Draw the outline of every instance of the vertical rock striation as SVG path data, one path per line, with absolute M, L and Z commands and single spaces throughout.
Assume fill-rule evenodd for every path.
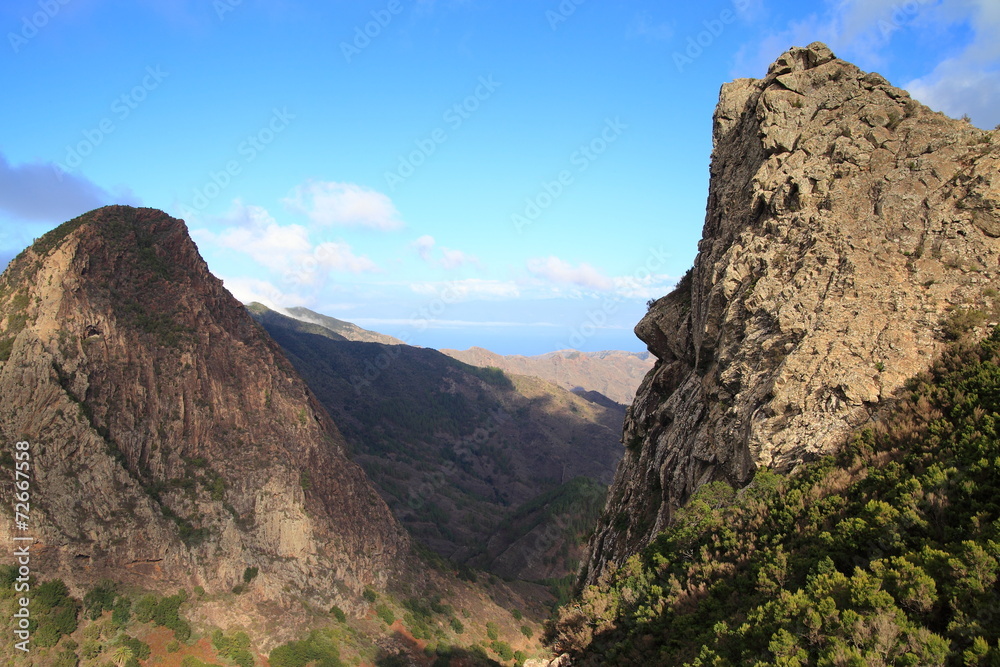
M 674 511 L 702 484 L 721 479 L 735 486 L 746 485 L 759 465 L 785 471 L 835 449 L 911 376 L 927 368 L 946 337 L 957 327 L 986 324 L 994 312 L 1000 257 L 1000 136 L 930 111 L 877 74 L 863 72 L 817 43 L 788 51 L 771 66 L 765 78 L 738 80 L 723 86 L 714 122 L 714 145 L 706 219 L 695 266 L 672 293 L 656 301 L 635 330 L 658 360 L 643 382 L 627 415 L 623 439 L 626 449 L 605 513 L 592 539 L 582 581 L 594 584 L 608 567 L 641 549 L 669 522 Z

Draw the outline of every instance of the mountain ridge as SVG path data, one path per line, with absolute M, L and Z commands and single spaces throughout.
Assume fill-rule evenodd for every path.
M 440 351 L 467 364 L 483 367 L 495 367 L 508 372 L 524 375 L 532 375 L 555 383 L 569 390 L 581 388 L 587 391 L 595 391 L 622 405 L 630 404 L 642 379 L 652 366 L 653 358 L 649 352 L 637 353 L 612 350 L 593 352 L 585 352 L 569 349 L 531 356 L 519 355 L 500 355 L 484 348 L 473 347 L 463 351 L 448 349 Z

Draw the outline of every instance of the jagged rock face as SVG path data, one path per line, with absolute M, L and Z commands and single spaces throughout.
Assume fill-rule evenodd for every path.
M 759 465 L 785 471 L 843 445 L 851 430 L 870 419 L 876 405 L 899 390 L 907 378 L 927 368 L 942 344 L 942 323 L 951 308 L 966 308 L 970 322 L 995 309 L 991 287 L 1000 275 L 1000 136 L 930 111 L 876 74 L 862 72 L 819 43 L 783 54 L 763 80 L 738 80 L 723 86 L 715 118 L 711 181 L 703 236 L 692 272 L 667 296 L 657 301 L 635 331 L 659 360 L 643 382 L 627 415 L 623 441 L 627 447 L 603 519 L 594 535 L 583 581 L 594 584 L 611 563 L 620 562 L 649 542 L 669 522 L 675 509 L 703 483 L 718 480 L 745 486 Z
M 87 214 L 51 232 L 15 259 L 0 279 L 0 350 L 9 349 L 9 358 L 0 365 L 0 435 L 5 443 L 29 439 L 35 457 L 32 516 L 37 571 L 78 584 L 108 576 L 156 587 L 201 585 L 209 591 L 225 591 L 240 582 L 247 566 L 260 569 L 250 595 L 273 603 L 302 598 L 327 601 L 369 585 L 380 586 L 402 567 L 410 550 L 407 537 L 359 468 L 345 458 L 341 434 L 270 338 L 207 269 L 182 222 L 150 208 L 108 207 Z M 11 521 L 0 522 L 0 544 L 9 549 Z M 3 512 L 10 512 L 9 486 L 4 486 Z

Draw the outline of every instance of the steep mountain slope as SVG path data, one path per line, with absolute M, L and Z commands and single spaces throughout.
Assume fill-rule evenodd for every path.
M 401 345 L 403 341 L 388 335 L 364 329 L 352 323 L 318 313 L 303 307 L 288 308 L 288 313 L 294 318 L 306 322 L 317 324 L 351 341 L 380 343 L 387 345 Z
M 410 531 L 437 552 L 458 562 L 486 568 L 506 577 L 536 580 L 559 578 L 571 574 L 583 553 L 577 541 L 595 520 L 622 449 L 617 437 L 625 410 L 598 405 L 543 380 L 469 366 L 431 349 L 334 340 L 301 331 L 297 321 L 254 307 L 254 314 L 274 337 L 343 430 L 355 459 L 364 467 L 398 517 Z
M 474 347 L 464 351 L 446 349 L 442 352 L 465 363 L 481 367 L 495 367 L 509 373 L 539 377 L 571 390 L 578 388 L 598 392 L 622 405 L 630 404 L 643 377 L 652 367 L 654 359 L 650 353 L 635 353 L 619 351 L 581 352 L 574 350 L 562 350 L 535 356 L 511 355 L 500 355 L 482 348 Z
M 576 667 L 650 664 L 703 666 L 856 665 L 986 666 L 1000 663 L 1000 504 L 1000 441 L 995 430 L 1000 420 L 1000 327 L 981 346 L 964 341 L 949 347 L 928 372 L 908 383 L 901 399 L 885 408 L 878 422 L 854 435 L 839 455 L 803 466 L 798 475 L 786 477 L 761 469 L 748 487 L 737 492 L 721 481 L 703 486 L 650 547 L 585 591 L 578 602 L 562 610 L 554 638 L 561 649 L 572 650 Z
M 622 562 L 668 526 L 676 510 L 699 486 L 716 480 L 743 487 L 761 465 L 785 472 L 842 446 L 852 429 L 869 420 L 877 403 L 898 391 L 906 379 L 927 368 L 950 334 L 990 320 L 1000 259 L 1000 151 L 995 135 L 928 110 L 878 75 L 862 72 L 818 43 L 784 53 L 761 80 L 739 80 L 723 86 L 715 118 L 711 181 L 703 239 L 692 271 L 671 294 L 657 301 L 635 331 L 657 357 L 655 368 L 646 376 L 626 419 L 626 451 L 593 541 L 585 581 L 594 584 L 610 564 Z
M 155 210 L 113 206 L 91 212 L 52 230 L 14 260 L 0 279 L 0 326 L 3 354 L 0 376 L 0 439 L 30 441 L 35 463 L 32 484 L 31 534 L 37 537 L 35 571 L 75 583 L 109 577 L 159 589 L 200 585 L 209 592 L 227 590 L 241 581 L 247 567 L 259 568 L 256 597 L 285 604 L 297 599 L 350 602 L 366 586 L 380 587 L 407 567 L 410 540 L 358 466 L 346 458 L 342 436 L 278 348 L 208 270 L 181 222 Z M 2 549 L 10 550 L 12 525 L 0 521 Z M 12 488 L 3 485 L 3 512 L 9 512 Z

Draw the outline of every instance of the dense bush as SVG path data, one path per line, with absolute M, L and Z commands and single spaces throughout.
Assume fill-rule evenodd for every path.
M 342 667 L 337 644 L 333 636 L 327 632 L 316 630 L 305 640 L 289 642 L 277 647 L 270 652 L 269 661 L 271 667 L 303 667 L 307 664 L 314 663 L 316 667 Z
M 77 629 L 80 603 L 69 595 L 68 589 L 62 580 L 55 579 L 33 586 L 33 595 L 31 599 L 33 639 L 35 644 L 41 647 L 51 647 L 56 645 L 63 635 L 69 635 Z
M 563 609 L 550 637 L 558 648 L 581 652 L 603 665 L 666 664 L 699 666 L 856 665 L 1000 665 L 1000 362 L 1000 330 L 981 345 L 956 342 L 927 374 L 912 381 L 891 415 L 858 434 L 840 454 L 809 465 L 790 478 L 761 469 L 747 488 L 737 492 L 720 483 L 705 485 L 677 515 L 674 523 L 645 551 L 602 578 L 601 585 L 587 588 L 575 604 Z

